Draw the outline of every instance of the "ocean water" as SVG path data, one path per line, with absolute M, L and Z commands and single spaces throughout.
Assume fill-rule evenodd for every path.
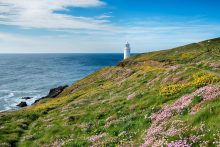
M 17 104 L 22 101 L 21 97 L 34 97 L 31 99 L 25 101 L 30 105 L 37 99 L 43 96 L 47 95 L 50 89 L 56 87 L 63 85 L 70 85 L 76 81 L 84 77 L 105 66 L 112 66 L 116 64 L 123 59 L 123 54 L 0 54 L 0 111 L 2 111 L 18 109 Z

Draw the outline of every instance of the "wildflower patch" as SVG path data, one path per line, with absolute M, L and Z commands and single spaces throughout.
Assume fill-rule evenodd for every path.
M 169 123 L 172 117 L 179 114 L 182 114 L 185 108 L 191 106 L 189 105 L 194 105 L 198 104 L 203 103 L 206 101 L 215 99 L 216 98 L 220 95 L 220 88 L 212 85 L 208 85 L 198 89 L 194 92 L 190 94 L 187 94 L 178 99 L 177 101 L 172 104 L 166 105 L 159 111 L 155 113 L 152 114 L 150 118 L 151 118 L 152 123 L 151 127 L 147 130 L 147 133 L 145 142 L 142 146 L 144 147 L 151 146 L 176 145 L 179 144 L 187 144 L 188 140 L 187 142 L 183 140 L 177 140 L 170 143 L 166 143 L 168 142 L 164 138 L 171 136 L 177 136 L 179 135 L 186 130 L 190 130 L 188 126 L 183 123 L 185 122 L 179 121 L 172 121 L 177 123 L 170 125 L 169 124 Z M 178 129 L 177 126 L 182 126 Z
M 185 83 L 174 84 L 168 85 L 162 85 L 160 89 L 160 93 L 161 95 L 168 96 L 179 93 L 180 92 L 184 89 L 188 87 L 199 87 L 197 88 L 210 84 L 215 83 L 219 81 L 219 78 L 214 75 L 210 73 L 199 72 L 199 73 L 193 75 L 193 80 L 189 82 Z

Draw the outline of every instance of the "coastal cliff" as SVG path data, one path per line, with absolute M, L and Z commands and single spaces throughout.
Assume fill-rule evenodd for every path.
M 188 146 L 220 146 L 220 42 L 220 38 L 210 40 L 191 44 L 172 49 L 141 54 L 132 57 L 120 62 L 117 66 L 107 67 L 101 69 L 68 87 L 60 94 L 54 98 L 46 98 L 31 106 L 17 111 L 0 113 L 0 147 L 9 146 L 37 146 L 117 146 L 179 146 L 183 145 Z

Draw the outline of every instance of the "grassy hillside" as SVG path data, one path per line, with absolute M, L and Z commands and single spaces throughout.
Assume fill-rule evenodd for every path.
M 37 104 L 14 112 L 10 112 L 0 113 L 0 147 L 5 146 L 37 147 L 40 146 L 100 146 L 162 146 L 186 145 L 191 146 L 220 146 L 220 38 L 192 44 L 168 50 L 154 52 L 137 55 L 119 63 L 118 66 L 110 67 L 106 67 L 75 83 L 56 98 L 49 98 L 41 101 Z

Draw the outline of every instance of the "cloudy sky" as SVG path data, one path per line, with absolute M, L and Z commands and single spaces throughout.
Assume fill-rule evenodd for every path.
M 219 0 L 130 0 L 0 0 L 0 53 L 67 53 L 90 53 L 96 52 L 100 53 L 113 52 L 122 52 L 125 42 L 130 41 L 133 52 L 144 52 L 165 49 L 185 44 L 199 41 L 220 36 L 220 25 Z

